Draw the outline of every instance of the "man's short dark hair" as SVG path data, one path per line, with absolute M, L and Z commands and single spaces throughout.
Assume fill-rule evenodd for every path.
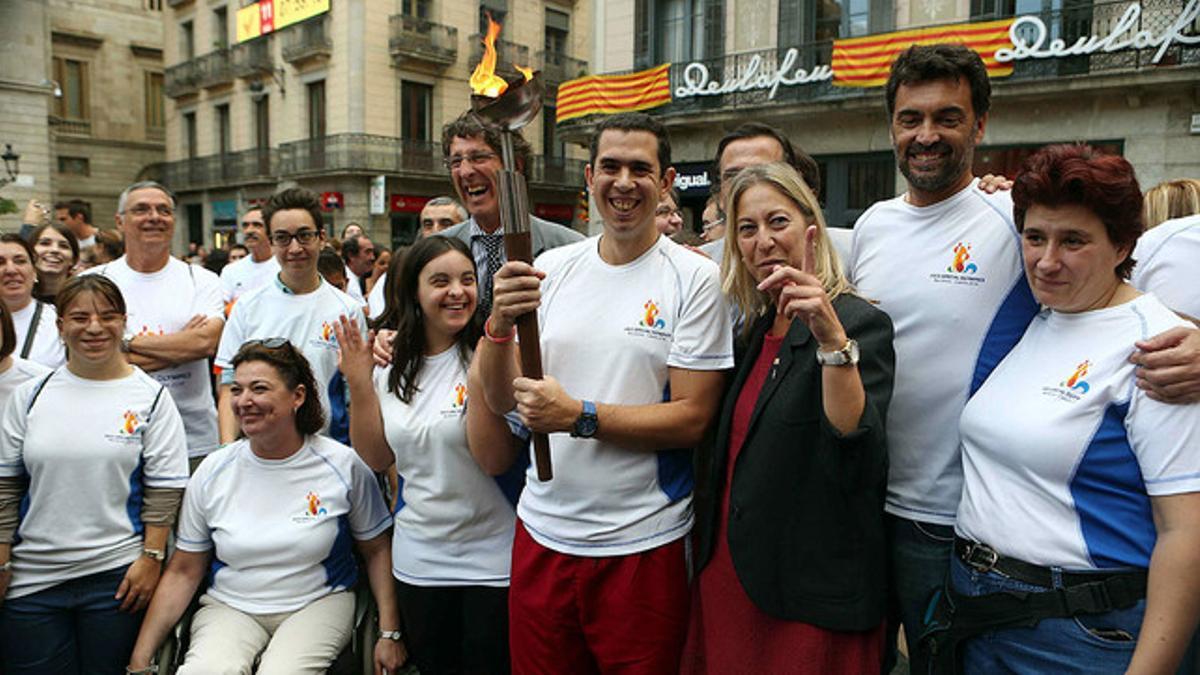
M 589 164 L 595 165 L 600 139 L 604 132 L 610 130 L 627 132 L 644 131 L 651 133 L 656 137 L 657 145 L 657 155 L 660 177 L 671 164 L 671 147 L 668 133 L 665 127 L 657 120 L 651 116 L 644 113 L 621 113 L 604 118 L 597 126 L 590 142 L 590 155 Z
M 819 195 L 821 187 L 820 172 L 817 162 L 803 150 L 796 149 L 787 137 L 777 128 L 763 123 L 750 122 L 741 125 L 722 138 L 718 145 L 714 162 L 714 172 L 716 176 L 713 189 L 714 193 L 720 190 L 721 171 L 720 164 L 721 158 L 728 145 L 736 141 L 762 137 L 768 137 L 776 140 L 781 145 L 783 152 L 783 161 L 795 168 L 815 195 Z
M 362 248 L 361 239 L 366 239 L 370 241 L 365 235 L 354 235 L 343 240 L 342 243 L 341 255 L 344 261 L 348 263 L 350 259 L 359 255 Z
M 92 219 L 89 205 L 85 202 L 74 198 L 73 200 L 57 202 L 54 207 L 56 211 L 59 209 L 66 209 L 70 218 L 75 218 L 82 215 L 83 219 L 86 224 L 92 224 Z
M 263 208 L 263 218 L 269 235 L 271 231 L 271 220 L 278 211 L 296 209 L 308 211 L 312 218 L 317 231 L 321 233 L 324 229 L 323 215 L 318 194 L 302 188 L 290 188 L 274 194 Z
M 449 160 L 450 154 L 450 147 L 454 138 L 481 138 L 502 161 L 501 129 L 494 125 L 486 123 L 477 115 L 469 111 L 464 113 L 442 127 L 442 147 L 444 159 Z M 527 176 L 530 163 L 531 147 L 519 132 L 512 132 L 514 159 L 517 167 L 504 167 Z
M 343 260 L 333 248 L 327 246 L 322 249 L 318 257 L 318 271 L 322 277 L 326 278 L 330 275 L 340 273 L 344 274 L 345 269 Z
M 960 77 L 965 78 L 970 87 L 973 112 L 977 119 L 987 113 L 990 107 L 991 88 L 985 64 L 978 53 L 961 44 L 938 44 L 934 45 L 915 45 L 900 53 L 894 61 L 886 86 L 886 107 L 889 118 L 893 117 L 897 90 L 901 84 L 912 84 L 943 79 L 957 81 Z

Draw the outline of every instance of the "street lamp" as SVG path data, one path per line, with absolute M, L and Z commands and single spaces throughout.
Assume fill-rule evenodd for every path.
M 7 177 L 0 177 L 0 188 L 15 180 L 19 174 L 19 162 L 20 156 L 13 151 L 11 144 L 5 143 L 5 152 L 0 156 L 3 160 Z

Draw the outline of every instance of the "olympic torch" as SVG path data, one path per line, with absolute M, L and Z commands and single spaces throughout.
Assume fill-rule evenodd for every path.
M 516 66 L 523 76 L 511 82 L 495 74 L 497 58 L 495 43 L 501 27 L 489 18 L 489 27 L 484 42 L 484 56 L 470 78 L 472 112 L 486 123 L 500 129 L 503 168 L 498 175 L 499 206 L 507 259 L 529 263 L 533 261 L 527 188 L 524 176 L 516 170 L 513 134 L 535 118 L 542 106 L 543 85 L 540 73 Z M 543 378 L 539 332 L 536 313 L 532 312 L 518 317 L 516 322 L 519 338 L 520 357 L 524 376 L 535 379 Z M 548 437 L 543 433 L 534 433 L 532 437 L 538 479 L 549 482 L 552 476 Z

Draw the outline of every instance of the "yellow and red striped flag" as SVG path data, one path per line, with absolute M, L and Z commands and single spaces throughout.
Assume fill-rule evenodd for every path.
M 902 51 L 913 45 L 925 45 L 943 43 L 961 43 L 979 53 L 986 65 L 989 76 L 993 78 L 1012 75 L 1013 63 L 1000 63 L 995 60 L 995 53 L 998 49 L 1011 46 L 1008 30 L 1015 19 L 1008 18 L 994 21 L 931 27 L 838 40 L 834 41 L 832 64 L 835 85 L 849 87 L 873 87 L 886 85 L 892 61 Z
M 622 75 L 589 75 L 562 83 L 558 89 L 556 108 L 556 122 L 594 114 L 609 114 L 644 110 L 671 102 L 669 78 L 670 63 L 634 73 Z

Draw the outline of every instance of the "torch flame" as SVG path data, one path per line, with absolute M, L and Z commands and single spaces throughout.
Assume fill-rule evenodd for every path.
M 498 98 L 507 88 L 507 83 L 503 78 L 496 75 L 497 55 L 495 43 L 502 26 L 494 21 L 488 12 L 488 29 L 483 42 L 485 49 L 482 59 L 473 72 L 469 80 L 469 84 L 472 90 L 476 94 L 494 98 Z
M 488 29 L 483 41 L 484 47 L 484 53 L 480 62 L 474 70 L 469 80 L 470 87 L 474 94 L 495 98 L 500 96 L 508 89 L 508 82 L 496 74 L 496 69 L 498 58 L 495 47 L 495 43 L 500 33 L 502 26 L 494 21 L 490 13 L 487 13 Z M 531 80 L 534 72 L 532 68 L 525 68 L 514 64 L 515 68 L 523 75 L 526 81 Z

